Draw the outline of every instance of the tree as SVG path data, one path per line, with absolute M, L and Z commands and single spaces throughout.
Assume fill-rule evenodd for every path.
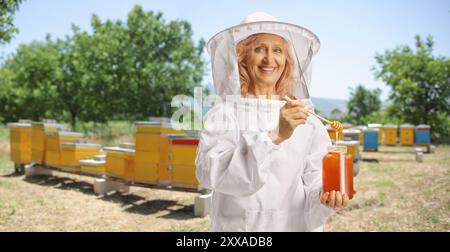
M 349 122 L 355 124 L 359 125 L 368 123 L 368 116 L 379 111 L 381 107 L 381 102 L 380 98 L 381 90 L 377 88 L 373 90 L 367 89 L 363 85 L 359 85 L 355 88 L 351 88 L 350 97 L 349 101 L 347 103 L 347 115 L 344 119 Z
M 8 43 L 12 38 L 14 34 L 18 32 L 18 29 L 14 26 L 13 21 L 13 17 L 14 13 L 18 10 L 19 6 L 23 1 L 24 0 L 1 0 L 0 3 L 0 45 L 3 44 Z
M 204 73 L 204 63 L 201 58 L 205 43 L 202 39 L 196 44 L 192 39 L 192 31 L 188 22 L 180 20 L 167 22 L 162 18 L 162 13 L 144 12 L 141 7 L 137 6 L 129 13 L 127 22 L 107 20 L 103 22 L 94 14 L 91 21 L 93 32 L 81 31 L 76 25 L 71 26 L 73 33 L 61 39 L 53 40 L 48 36 L 44 42 L 33 42 L 29 45 L 23 45 L 3 63 L 0 69 L 0 99 L 2 103 L 0 107 L 1 119 L 9 121 L 24 118 L 39 120 L 45 117 L 67 120 L 74 126 L 78 120 L 86 122 L 90 121 L 103 123 L 109 120 L 119 119 L 132 121 L 146 119 L 150 116 L 170 116 L 169 105 L 173 96 L 180 94 L 191 95 L 195 86 L 199 86 Z
M 445 136 L 450 136 L 450 59 L 445 57 L 436 57 L 432 55 L 433 47 L 434 43 L 432 37 L 428 36 L 424 42 L 418 35 L 415 38 L 415 51 L 408 46 L 400 46 L 392 50 L 388 50 L 381 54 L 376 54 L 376 60 L 378 67 L 374 68 L 375 76 L 385 82 L 391 89 L 389 96 L 393 103 L 390 109 L 391 113 L 399 118 L 404 122 L 415 124 L 429 124 L 435 134 L 434 138 Z
M 192 94 L 194 87 L 200 85 L 204 72 L 205 64 L 201 58 L 205 42 L 201 39 L 196 47 L 192 39 L 193 32 L 189 23 L 181 20 L 166 22 L 162 17 L 162 13 L 144 12 L 141 7 L 137 6 L 129 13 L 126 26 L 127 30 L 128 42 L 125 48 L 128 54 L 127 58 L 128 68 L 134 72 L 126 82 L 134 87 L 131 99 L 136 101 L 129 110 L 138 118 L 146 118 L 151 115 L 156 116 L 161 116 L 163 112 L 163 104 L 169 104 L 173 96 L 180 94 Z
M 4 121 L 14 121 L 18 119 L 25 118 L 35 120 L 57 116 L 59 115 L 55 113 L 57 93 L 54 84 L 60 80 L 61 73 L 58 67 L 57 47 L 48 36 L 44 42 L 33 42 L 29 45 L 21 44 L 12 57 L 6 60 L 0 71 L 0 87 L 1 85 L 0 98 L 1 102 L 0 111 Z

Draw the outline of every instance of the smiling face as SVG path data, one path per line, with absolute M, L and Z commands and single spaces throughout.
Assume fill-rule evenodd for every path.
M 284 43 L 285 45 L 284 39 L 276 35 L 268 34 L 259 34 L 253 44 L 251 45 L 249 55 L 248 55 L 246 64 L 251 78 L 255 81 L 255 85 L 259 85 L 263 88 L 267 88 L 274 87 L 284 70 L 286 62 L 285 48 Z
M 281 37 L 277 35 L 264 33 L 260 33 L 252 35 L 238 43 L 236 47 L 238 59 L 239 72 L 239 76 L 241 84 L 241 95 L 245 96 L 252 95 L 277 95 L 282 96 L 292 94 L 293 76 L 293 65 L 292 56 L 290 55 L 287 42 Z

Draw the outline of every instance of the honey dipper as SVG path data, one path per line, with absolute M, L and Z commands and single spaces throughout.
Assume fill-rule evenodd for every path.
M 312 111 L 311 110 L 307 110 L 307 112 L 315 116 L 323 121 L 327 123 L 336 131 L 341 131 L 343 128 L 342 124 L 338 121 L 331 121 L 318 115 Z M 287 101 L 293 101 L 287 96 L 286 96 L 283 98 Z

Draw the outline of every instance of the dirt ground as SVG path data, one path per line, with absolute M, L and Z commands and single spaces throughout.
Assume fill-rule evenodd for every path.
M 126 194 L 115 193 L 102 197 L 93 194 L 92 186 L 93 178 L 57 172 L 51 177 L 37 177 L 27 180 L 22 176 L 15 175 L 8 155 L 9 149 L 8 142 L 3 140 L 0 143 L 0 231 L 207 231 L 210 217 L 198 218 L 193 215 L 194 193 L 178 192 L 132 187 L 130 193 Z M 364 152 L 360 174 L 355 179 L 357 194 L 348 207 L 332 216 L 325 225 L 325 231 L 450 231 L 450 146 L 437 146 L 435 154 L 425 154 L 423 163 L 416 163 L 412 147 L 388 147 L 382 146 L 378 152 Z

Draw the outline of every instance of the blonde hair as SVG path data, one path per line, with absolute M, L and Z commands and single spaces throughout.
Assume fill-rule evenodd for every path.
M 251 94 L 255 94 L 255 84 L 250 75 L 248 69 L 246 65 L 247 58 L 253 44 L 261 33 L 257 34 L 254 34 L 245 39 L 241 41 L 237 44 L 236 49 L 238 61 L 239 77 L 241 85 L 241 95 L 245 97 Z M 292 57 L 289 50 L 288 43 L 283 38 L 283 43 L 286 49 L 284 50 L 286 58 L 285 67 L 276 84 L 275 87 L 276 94 L 281 97 L 288 96 L 293 98 L 293 89 L 294 79 L 293 75 L 294 71 L 294 66 Z

